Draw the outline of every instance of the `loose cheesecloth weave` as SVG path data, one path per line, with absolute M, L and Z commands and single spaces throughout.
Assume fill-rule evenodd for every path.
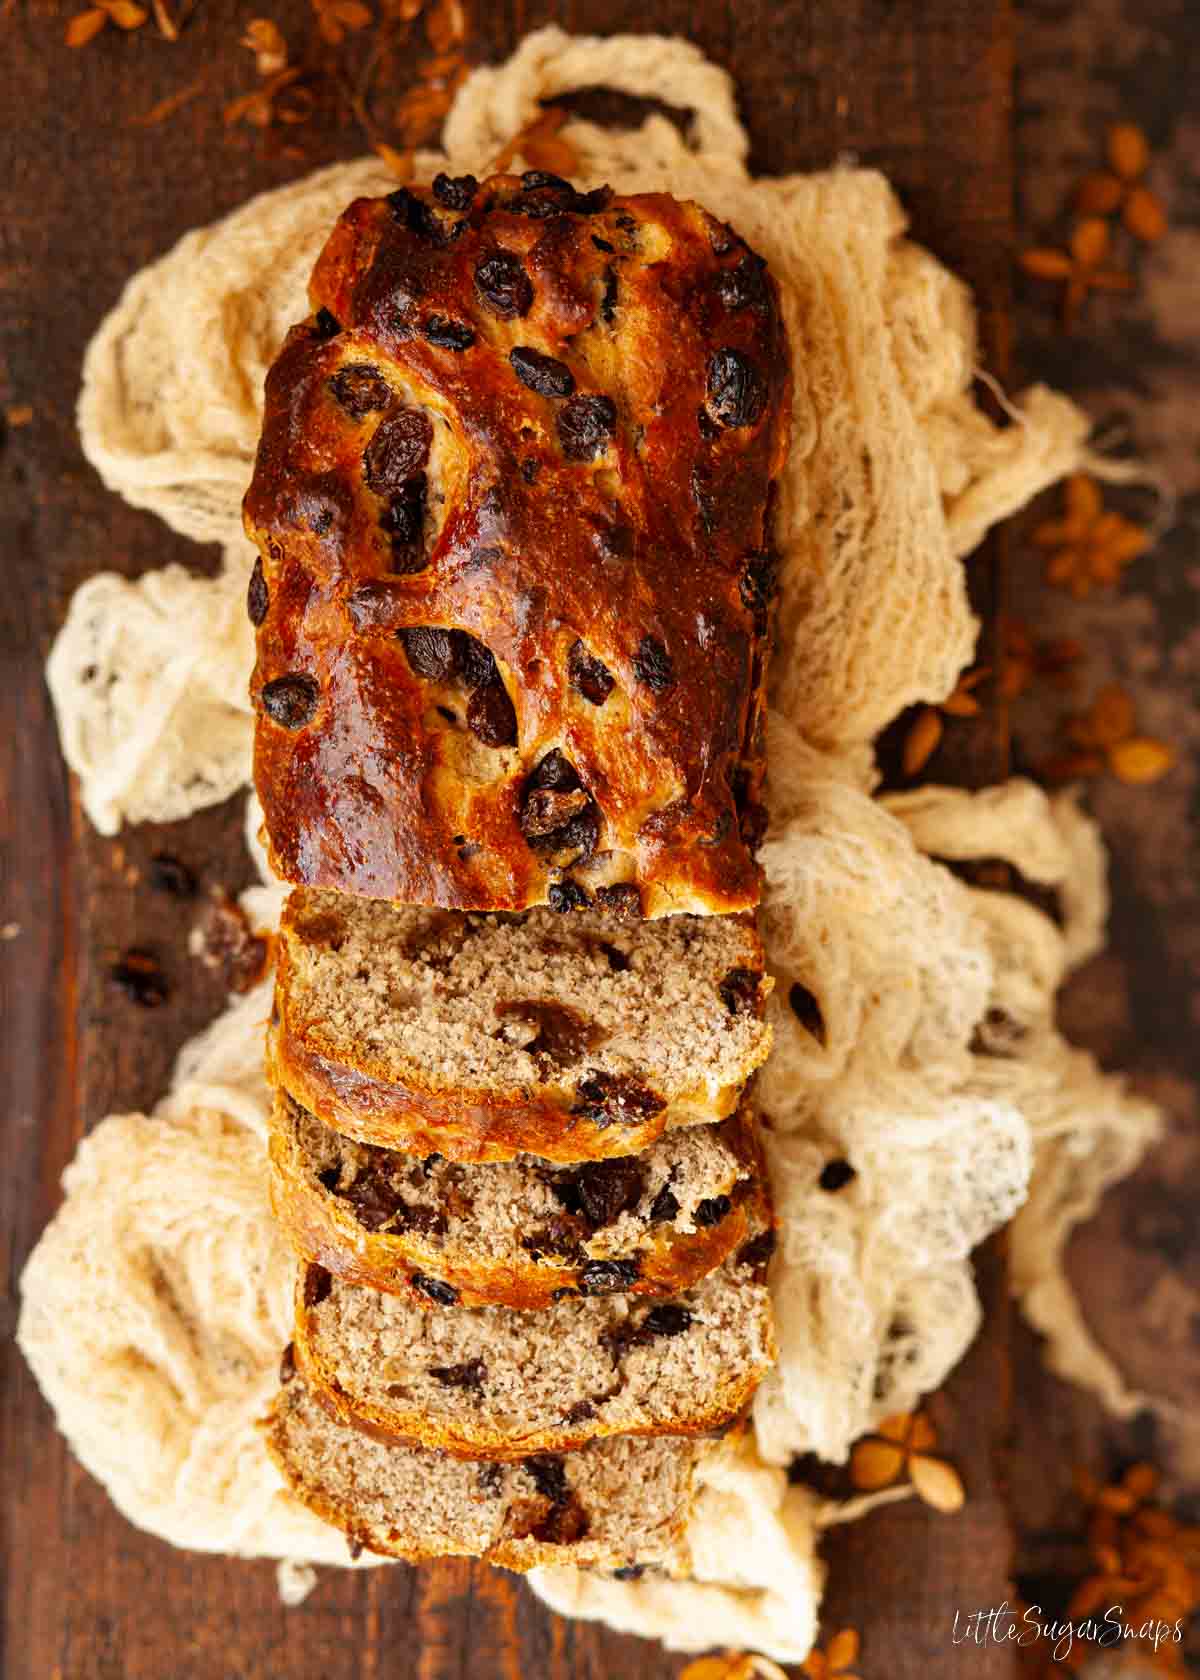
M 782 1357 L 755 1402 L 753 1437 L 710 1461 L 692 1522 L 693 1582 L 614 1582 L 555 1568 L 531 1577 L 551 1605 L 689 1648 L 745 1644 L 796 1661 L 810 1646 L 821 1579 L 813 1545 L 827 1514 L 782 1468 L 800 1451 L 843 1461 L 858 1434 L 941 1383 L 979 1322 L 968 1251 L 1014 1213 L 1015 1279 L 1060 1368 L 1120 1394 L 1120 1377 L 1090 1343 L 1059 1266 L 1066 1235 L 1153 1135 L 1156 1116 L 1054 1033 L 1053 994 L 1067 969 L 1097 947 L 1105 911 L 1102 849 L 1075 804 L 1018 781 L 976 796 L 933 787 L 886 802 L 871 801 L 871 737 L 907 704 L 948 694 L 974 648 L 961 559 L 990 526 L 1079 462 L 1089 423 L 1066 400 L 1035 386 L 998 429 L 973 405 L 974 317 L 966 288 L 903 235 L 904 218 L 885 180 L 868 170 L 752 180 L 730 80 L 687 43 L 650 37 L 574 40 L 550 28 L 531 36 L 505 65 L 472 73 L 445 126 L 445 154 L 420 154 L 416 172 L 481 170 L 552 94 L 602 83 L 693 110 L 687 139 L 661 117 L 616 134 L 576 120 L 562 130 L 589 181 L 697 197 L 765 254 L 781 287 L 795 359 L 794 445 L 781 488 L 781 643 L 772 675 L 771 824 L 762 856 L 776 1049 L 761 1079 L 782 1242 L 771 1272 Z M 269 1104 L 260 1064 L 265 992 L 240 1000 L 189 1048 L 155 1117 L 112 1116 L 85 1141 L 65 1180 L 67 1200 L 25 1269 L 20 1342 L 76 1451 L 131 1519 L 182 1546 L 345 1563 L 344 1543 L 287 1497 L 255 1431 L 287 1334 L 290 1263 L 267 1213 L 263 1145 Z M 374 159 L 329 169 L 257 199 L 136 275 L 88 349 L 79 419 L 86 452 L 111 487 L 189 536 L 225 545 L 222 575 L 208 582 L 174 565 L 132 583 L 104 573 L 78 591 L 48 665 L 65 752 L 95 826 L 186 815 L 249 781 L 251 718 L 240 699 L 253 655 L 242 609 L 251 553 L 240 532 L 240 504 L 258 434 L 262 379 L 287 326 L 304 314 L 308 269 L 347 200 L 394 185 Z M 1017 899 L 966 887 L 930 857 L 1008 857 L 1029 879 L 1061 889 L 1064 928 Z M 992 1009 L 1021 1029 L 1000 1055 L 983 1053 L 976 1033 Z M 793 982 L 814 994 L 825 1030 L 815 1037 L 786 1005 Z M 818 1180 L 832 1158 L 854 1167 L 854 1181 L 832 1194 Z M 255 919 L 272 925 L 281 893 L 265 886 L 252 895 Z M 80 1307 L 84 1256 L 104 1255 Z

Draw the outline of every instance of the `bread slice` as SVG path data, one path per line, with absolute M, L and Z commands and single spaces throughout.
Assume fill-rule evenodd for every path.
M 269 1451 L 296 1497 L 318 1516 L 346 1532 L 354 1554 L 363 1549 L 416 1562 L 447 1555 L 480 1557 L 521 1573 L 544 1563 L 615 1569 L 654 1565 L 676 1575 L 686 1574 L 689 1562 L 684 1534 L 692 1503 L 693 1471 L 705 1444 L 677 1438 L 605 1440 L 563 1457 L 543 1456 L 512 1464 L 469 1463 L 434 1452 L 381 1442 L 333 1420 L 311 1395 L 298 1375 L 285 1384 L 264 1424 Z
M 315 1264 L 303 1268 L 297 1286 L 295 1360 L 317 1398 L 342 1420 L 391 1439 L 400 1439 L 468 1458 L 514 1459 L 541 1452 L 563 1452 L 611 1435 L 705 1434 L 720 1431 L 740 1415 L 775 1356 L 771 1304 L 763 1278 L 769 1237 L 763 1232 L 706 1279 L 664 1303 L 652 1304 L 622 1293 L 570 1298 L 533 1314 L 491 1307 L 426 1311 L 402 1297 L 346 1283 Z M 612 1272 L 608 1287 L 621 1284 L 619 1271 Z
M 543 1307 L 566 1291 L 583 1291 L 619 1265 L 627 1293 L 660 1297 L 685 1288 L 722 1263 L 767 1217 L 765 1174 L 755 1117 L 747 1105 L 723 1123 L 670 1131 L 644 1155 L 556 1167 L 532 1156 L 472 1167 L 433 1156 L 423 1159 L 347 1140 L 281 1093 L 277 1093 L 271 1131 L 271 1190 L 274 1209 L 299 1253 L 349 1282 L 405 1294 L 428 1308 L 431 1297 L 411 1280 L 435 1281 L 465 1306 Z
M 720 1119 L 733 1111 L 745 1081 L 768 1054 L 771 1033 L 761 1016 L 770 987 L 758 934 L 746 917 L 682 916 L 630 923 L 608 912 L 534 910 L 521 915 L 469 915 L 393 905 L 301 888 L 291 895 L 282 921 L 270 1055 L 276 1082 L 311 1113 L 342 1133 L 368 1143 L 467 1162 L 508 1160 L 526 1151 L 561 1163 L 644 1151 L 667 1129 Z

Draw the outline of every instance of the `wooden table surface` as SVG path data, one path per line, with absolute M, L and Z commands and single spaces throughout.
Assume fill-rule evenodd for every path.
M 329 1570 L 300 1609 L 280 1607 L 272 1566 L 176 1553 L 129 1526 L 67 1452 L 12 1341 L 21 1264 L 58 1199 L 58 1178 L 80 1135 L 107 1111 L 149 1106 L 160 1093 L 177 1046 L 220 1007 L 217 984 L 186 957 L 192 907 L 146 886 L 148 859 L 168 849 L 202 880 L 236 889 L 249 873 L 240 849 L 240 800 L 168 829 L 143 827 L 106 842 L 87 827 L 62 767 L 42 675 L 44 653 L 74 586 L 101 566 L 133 574 L 172 559 L 211 569 L 216 559 L 106 492 L 80 454 L 73 418 L 82 350 L 128 275 L 187 231 L 315 165 L 362 151 L 354 131 L 320 122 L 288 135 L 306 149 L 302 163 L 250 130 L 223 127 L 222 105 L 253 82 L 238 36 L 250 17 L 267 12 L 296 40 L 310 27 L 304 0 L 202 3 L 179 43 L 110 30 L 78 54 L 61 45 L 66 10 L 41 0 L 0 4 L 0 60 L 6 69 L 0 144 L 5 213 L 0 219 L 0 405 L 31 405 L 32 423 L 0 432 L 0 522 L 8 581 L 0 607 L 7 728 L 0 735 L 0 919 L 20 929 L 0 950 L 5 1159 L 0 1199 L 5 1337 L 0 1422 L 5 1599 L 0 1671 L 12 1680 L 336 1680 L 377 1675 L 393 1680 L 627 1680 L 675 1675 L 683 1663 L 644 1643 L 551 1618 L 510 1575 L 463 1563 L 352 1576 Z M 1013 18 L 1006 0 L 582 0 L 540 4 L 479 4 L 470 54 L 494 60 L 547 20 L 581 31 L 656 30 L 687 35 L 737 76 L 757 170 L 824 166 L 846 152 L 888 171 L 912 214 L 916 233 L 975 286 L 991 367 L 1004 372 L 1010 336 Z M 991 1251 L 980 1266 L 989 1327 L 933 1407 L 970 1493 L 966 1512 L 951 1521 L 910 1502 L 834 1536 L 827 1627 L 852 1623 L 863 1632 L 863 1680 L 1007 1674 L 1008 1653 L 972 1649 L 968 1669 L 950 1641 L 952 1613 L 997 1603 L 1007 1594 L 1012 1542 L 998 1466 L 1012 1414 L 1002 1257 Z M 111 962 L 133 944 L 157 953 L 171 989 L 162 1009 L 142 1011 L 108 979 Z M 208 91 L 152 130 L 129 122 L 203 71 Z

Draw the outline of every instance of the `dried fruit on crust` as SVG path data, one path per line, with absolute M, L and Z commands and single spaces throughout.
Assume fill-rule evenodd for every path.
M 286 880 L 393 900 L 458 908 L 517 909 L 552 900 L 568 909 L 619 883 L 640 888 L 643 914 L 746 909 L 756 902 L 767 614 L 745 588 L 745 570 L 770 549 L 770 492 L 786 447 L 788 355 L 774 286 L 743 243 L 697 207 L 662 195 L 581 194 L 556 178 L 499 176 L 468 192 L 465 210 L 420 187 L 348 207 L 313 271 L 310 320 L 293 329 L 267 381 L 265 423 L 245 517 L 262 557 L 266 610 L 258 629 L 256 775 L 275 867 Z M 530 844 L 520 822 L 526 779 L 553 750 L 569 762 L 594 805 L 596 835 L 572 856 Z M 500 690 L 480 694 L 465 670 L 425 677 L 405 657 L 403 632 L 442 629 L 464 634 L 491 656 Z M 403 462 L 375 442 L 377 432 L 430 440 Z M 281 719 L 277 695 L 304 697 Z M 761 284 L 734 283 L 749 268 Z

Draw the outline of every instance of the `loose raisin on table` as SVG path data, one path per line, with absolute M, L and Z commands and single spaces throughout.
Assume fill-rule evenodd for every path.
M 432 426 L 428 415 L 419 408 L 404 407 L 379 423 L 363 456 L 364 479 L 369 489 L 382 497 L 395 496 L 427 465 L 432 441 Z
M 411 1276 L 411 1284 L 428 1298 L 439 1305 L 452 1306 L 458 1303 L 459 1291 L 453 1286 L 446 1282 L 415 1271 Z
M 143 950 L 131 949 L 109 969 L 109 978 L 134 1002 L 144 1008 L 156 1008 L 165 1004 L 168 994 L 167 980 L 157 959 L 151 954 Z
M 640 1274 L 638 1261 L 612 1260 L 596 1260 L 588 1263 L 580 1272 L 580 1289 L 585 1296 L 605 1295 L 625 1292 L 635 1285 Z
M 424 320 L 421 331 L 426 341 L 437 347 L 446 348 L 456 352 L 462 352 L 472 347 L 476 341 L 475 330 L 468 325 L 437 314 L 432 314 Z
M 478 182 L 475 176 L 469 173 L 454 178 L 443 172 L 439 172 L 434 178 L 432 185 L 433 194 L 440 204 L 451 210 L 464 211 L 470 208 L 478 188 Z
M 542 353 L 532 347 L 516 346 L 509 353 L 510 364 L 521 383 L 536 393 L 549 398 L 568 398 L 575 391 L 575 380 L 569 368 L 562 361 Z
M 657 638 L 647 635 L 641 639 L 633 659 L 633 666 L 636 678 L 655 693 L 662 693 L 671 687 L 675 681 L 671 659 L 664 645 Z
M 695 1209 L 694 1218 L 696 1225 L 705 1228 L 710 1228 L 720 1223 L 731 1212 L 732 1204 L 729 1196 L 723 1194 L 700 1201 Z
M 559 440 L 565 456 L 570 460 L 581 461 L 590 460 L 607 448 L 615 430 L 616 409 L 611 397 L 594 394 L 580 394 L 571 397 L 557 414 L 556 424 Z
M 369 363 L 352 363 L 344 366 L 330 380 L 331 391 L 339 406 L 353 419 L 362 419 L 372 412 L 387 410 L 394 399 L 392 389 L 380 371 Z
M 429 1367 L 428 1375 L 444 1387 L 480 1391 L 486 1376 L 486 1365 L 482 1359 L 476 1358 L 459 1364 L 443 1367 Z
M 264 620 L 269 609 L 270 594 L 264 574 L 261 556 L 257 556 L 247 587 L 247 613 L 251 624 L 257 628 Z
M 728 1012 L 733 1016 L 755 1014 L 762 975 L 758 971 L 742 967 L 734 967 L 719 983 L 718 990 Z
M 149 871 L 149 883 L 153 889 L 166 893 L 176 898 L 185 899 L 193 897 L 196 891 L 196 878 L 190 869 L 178 859 L 167 853 L 155 853 L 151 860 Z
M 568 677 L 572 687 L 593 705 L 600 706 L 604 704 L 615 685 L 612 675 L 600 660 L 588 652 L 582 640 L 577 639 L 572 645 L 568 653 L 567 663 Z
M 263 709 L 276 723 L 290 730 L 300 729 L 310 721 L 317 708 L 320 696 L 319 683 L 312 677 L 303 673 L 291 673 L 271 680 L 262 687 L 261 696 Z
M 760 417 L 766 404 L 767 390 L 763 376 L 753 361 L 741 351 L 726 347 L 717 351 L 710 357 L 707 370 L 707 393 L 710 410 L 719 423 L 728 428 L 738 428 L 753 425 Z
M 485 745 L 496 748 L 515 745 L 517 741 L 517 719 L 512 701 L 498 674 L 495 679 L 476 688 L 469 699 L 467 710 L 467 724 L 472 733 Z
M 498 251 L 480 261 L 475 271 L 475 283 L 482 299 L 493 313 L 505 319 L 524 316 L 532 306 L 534 295 L 532 282 L 519 257 L 510 251 Z

